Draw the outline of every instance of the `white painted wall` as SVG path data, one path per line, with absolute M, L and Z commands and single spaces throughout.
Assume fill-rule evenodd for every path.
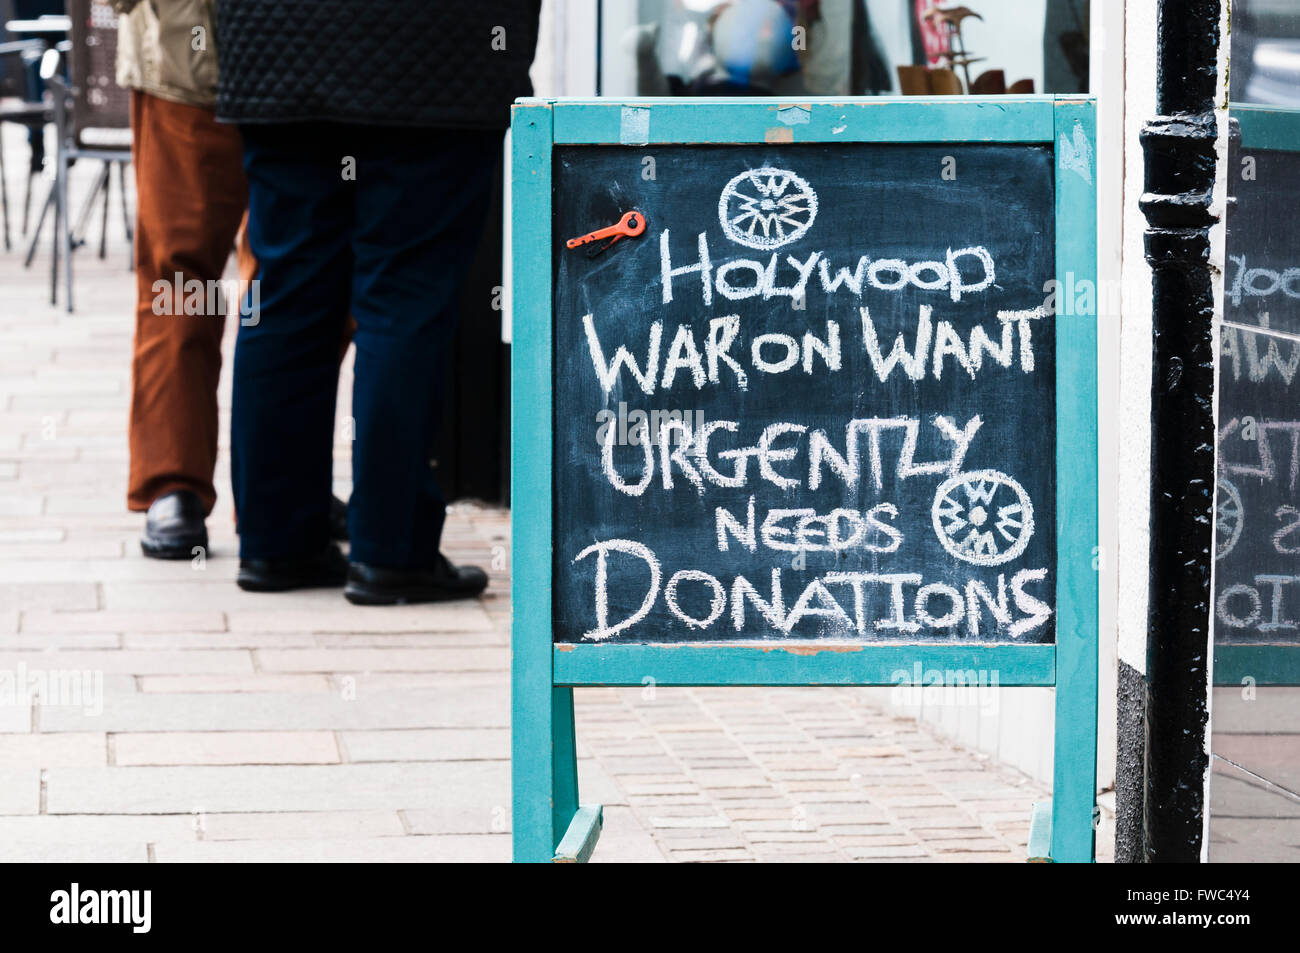
M 1215 98 L 1217 125 L 1215 186 L 1212 195 L 1212 211 L 1219 221 L 1211 230 L 1210 262 L 1213 269 L 1214 319 L 1216 327 L 1225 317 L 1225 296 L 1226 236 L 1229 129 L 1229 111 L 1228 107 L 1231 3 L 1223 3 L 1220 16 L 1217 70 L 1219 85 Z M 1214 716 L 1214 652 L 1216 616 L 1211 612 L 1206 645 L 1206 673 L 1207 727 L 1205 738 L 1207 765 L 1203 778 L 1203 824 L 1200 859 L 1202 863 L 1209 862 L 1211 813 L 1211 786 L 1213 782 L 1212 751 Z M 1214 339 L 1214 356 L 1217 374 L 1220 358 L 1218 333 Z M 1216 393 L 1214 412 L 1215 434 L 1219 432 L 1219 405 Z M 1211 592 L 1217 592 L 1215 562 L 1211 561 Z M 1212 525 L 1217 525 L 1217 493 L 1212 510 Z M 1216 440 L 1216 466 L 1218 448 Z
M 1089 88 L 1097 98 L 1098 258 L 1099 300 L 1098 341 L 1099 495 L 1099 647 L 1098 790 L 1106 790 L 1114 786 L 1116 749 L 1116 705 L 1118 636 L 1121 613 L 1119 608 L 1120 452 L 1131 425 L 1121 414 L 1121 301 L 1118 293 L 1123 275 L 1125 155 L 1124 121 L 1126 94 L 1125 69 L 1125 0 L 1091 0 Z
M 1144 187 L 1143 158 L 1139 136 L 1143 125 L 1155 116 L 1156 4 L 1135 1 L 1126 5 L 1125 53 L 1124 180 L 1122 212 L 1122 311 L 1120 327 L 1120 418 L 1123 434 L 1119 450 L 1118 504 L 1119 524 L 1117 557 L 1119 566 L 1118 604 L 1124 608 L 1118 619 L 1118 657 L 1140 672 L 1145 673 L 1150 536 L 1149 527 L 1152 324 L 1151 273 L 1145 258 L 1144 238 L 1146 222 L 1138 204 Z

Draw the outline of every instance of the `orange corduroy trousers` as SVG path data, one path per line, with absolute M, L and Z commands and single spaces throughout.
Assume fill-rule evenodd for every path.
M 217 390 L 220 371 L 224 313 L 222 307 L 186 307 L 187 289 L 218 287 L 247 203 L 247 185 L 243 169 L 241 138 L 237 127 L 218 123 L 211 109 L 176 103 L 137 90 L 132 92 L 131 119 L 138 208 L 135 255 L 137 294 L 129 436 L 130 455 L 128 508 L 145 511 L 158 497 L 182 488 L 195 492 L 209 513 L 216 499 L 213 478 L 218 442 Z

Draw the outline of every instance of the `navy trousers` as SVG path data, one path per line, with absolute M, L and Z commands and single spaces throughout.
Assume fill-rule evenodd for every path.
M 232 477 L 242 559 L 289 559 L 316 553 L 328 543 L 340 343 L 349 310 L 356 320 L 351 422 L 353 488 L 348 514 L 352 561 L 399 569 L 431 568 L 437 557 L 446 508 L 429 461 L 441 408 L 447 353 L 456 328 L 460 286 L 479 242 L 501 143 L 501 134 L 305 123 L 243 127 L 244 162 L 249 184 L 249 244 L 259 263 L 256 293 L 246 296 L 235 351 L 231 432 Z

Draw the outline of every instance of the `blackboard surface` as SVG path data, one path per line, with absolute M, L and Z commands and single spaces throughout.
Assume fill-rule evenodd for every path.
M 1055 634 L 1055 333 L 1047 304 L 1055 274 L 1053 154 L 1047 146 L 808 144 L 755 146 L 557 147 L 553 154 L 554 476 L 553 621 L 556 642 L 643 642 L 773 640 L 1052 642 Z M 566 240 L 612 225 L 633 209 L 645 217 L 646 229 L 593 255 L 591 246 L 569 250 Z M 699 263 L 707 250 L 708 268 L 664 275 Z M 617 363 L 620 346 L 637 370 Z
M 1300 643 L 1300 412 L 1300 152 L 1245 149 L 1231 157 L 1233 203 L 1228 216 L 1225 325 L 1222 330 L 1219 388 L 1219 476 L 1216 503 L 1216 643 Z

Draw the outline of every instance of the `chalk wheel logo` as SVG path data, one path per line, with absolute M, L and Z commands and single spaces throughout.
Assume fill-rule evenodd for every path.
M 1240 538 L 1244 524 L 1244 509 L 1240 495 L 1236 487 L 1224 477 L 1220 476 L 1217 483 L 1216 514 L 1216 559 L 1222 559 L 1234 549 Z
M 774 249 L 798 240 L 809 230 L 817 214 L 817 195 L 805 180 L 792 172 L 771 167 L 764 167 L 736 175 L 723 189 L 719 203 L 719 219 L 725 235 L 734 242 L 753 249 Z
M 1011 561 L 1023 553 L 1033 533 L 1033 506 L 1028 494 L 1014 479 L 996 470 L 981 470 L 956 475 L 938 486 L 932 508 L 933 529 L 947 553 L 974 565 L 995 566 Z

